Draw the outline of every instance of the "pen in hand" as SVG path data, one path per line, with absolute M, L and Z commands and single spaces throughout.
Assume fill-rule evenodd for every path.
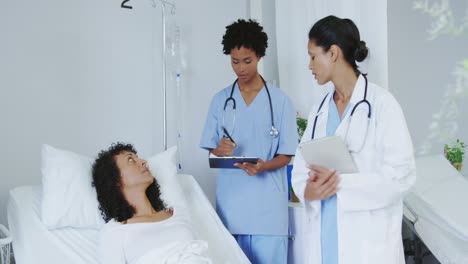
M 227 131 L 225 127 L 222 127 L 223 131 L 224 131 L 225 137 L 226 137 L 233 143 L 235 144 L 233 145 L 236 145 L 235 141 L 233 139 Z

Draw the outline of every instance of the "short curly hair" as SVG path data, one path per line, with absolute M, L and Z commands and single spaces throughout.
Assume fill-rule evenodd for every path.
M 135 208 L 127 202 L 123 194 L 121 188 L 121 178 L 120 171 L 115 160 L 115 156 L 126 151 L 136 154 L 138 153 L 133 146 L 134 145 L 117 142 L 112 144 L 109 149 L 101 151 L 93 164 L 92 168 L 93 186 L 95 187 L 99 204 L 99 208 L 104 219 L 107 222 L 113 219 L 119 222 L 123 222 L 131 218 L 135 213 Z M 153 208 L 157 211 L 159 211 L 167 209 L 165 204 L 160 197 L 161 196 L 160 187 L 155 179 L 152 184 L 146 189 L 146 194 Z
M 265 56 L 265 52 L 268 45 L 268 38 L 267 34 L 263 31 L 263 27 L 259 23 L 255 21 L 250 19 L 247 21 L 242 19 L 238 19 L 237 21 L 230 25 L 226 26 L 226 31 L 223 37 L 222 43 L 223 47 L 223 54 L 229 55 L 232 49 L 244 47 L 245 48 L 252 49 L 256 54 L 260 58 Z

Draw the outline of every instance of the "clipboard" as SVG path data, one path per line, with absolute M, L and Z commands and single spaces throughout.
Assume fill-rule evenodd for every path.
M 306 163 L 316 165 L 327 168 L 335 169 L 342 173 L 355 173 L 359 172 L 349 151 L 343 139 L 339 136 L 331 136 L 304 142 L 299 145 L 299 149 Z
M 209 158 L 209 162 L 210 168 L 215 168 L 236 169 L 240 169 L 240 168 L 233 165 L 236 163 L 240 163 L 247 162 L 255 164 L 257 163 L 259 158 L 255 157 L 247 157 L 233 156 L 219 157 L 212 154 L 210 154 Z

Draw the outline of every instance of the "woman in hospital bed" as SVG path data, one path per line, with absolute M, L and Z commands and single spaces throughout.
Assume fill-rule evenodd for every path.
M 168 208 L 162 200 L 159 185 L 151 174 L 144 159 L 140 159 L 132 145 L 118 143 L 112 145 L 108 150 L 102 151 L 94 162 L 92 174 L 102 215 L 107 223 L 100 232 L 99 249 L 100 260 L 102 264 L 135 263 L 141 264 L 152 263 L 188 263 L 199 264 L 212 262 L 206 256 L 207 242 L 196 240 L 192 228 L 187 209 L 176 205 L 172 208 Z

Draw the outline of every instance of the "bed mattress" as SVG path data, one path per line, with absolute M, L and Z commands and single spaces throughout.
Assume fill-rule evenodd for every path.
M 40 219 L 41 186 L 23 186 L 11 190 L 8 205 L 8 220 L 13 239 L 13 247 L 15 254 L 16 263 L 20 264 L 39 263 L 57 264 L 70 263 L 86 263 L 91 264 L 98 263 L 97 250 L 98 231 L 93 229 L 84 229 L 66 228 L 49 231 L 42 223 Z M 178 174 L 182 178 L 181 183 L 187 198 L 188 206 L 198 238 L 207 241 L 209 246 L 208 253 L 214 263 L 237 264 L 250 263 L 232 236 L 224 226 L 207 198 L 193 176 Z
M 464 264 L 468 263 L 468 212 L 465 205 L 468 198 L 468 181 L 452 167 L 452 166 L 442 155 L 436 156 L 421 157 L 416 160 L 417 174 L 417 181 L 415 185 L 405 198 L 404 203 L 404 216 L 412 223 L 417 234 L 436 258 L 442 263 L 447 264 Z
M 468 241 L 468 210 L 466 210 L 466 201 L 468 201 L 468 181 L 442 156 L 429 156 L 416 159 L 417 177 L 416 184 L 405 198 L 405 206 L 419 219 L 423 219 L 428 222 L 449 233 L 463 241 Z
M 451 233 L 441 229 L 439 227 L 424 219 L 420 219 L 415 225 L 415 228 L 420 238 L 431 251 L 434 256 L 443 264 L 464 264 L 468 263 L 468 242 L 460 239 Z
M 40 186 L 23 186 L 10 191 L 10 199 L 8 203 L 8 218 L 9 226 L 13 236 L 13 247 L 16 263 L 48 263 L 52 264 L 57 263 L 74 263 L 98 263 L 97 256 L 97 237 L 98 231 L 90 229 L 82 229 L 66 228 L 49 231 L 42 223 L 40 219 L 40 208 L 41 190 Z

